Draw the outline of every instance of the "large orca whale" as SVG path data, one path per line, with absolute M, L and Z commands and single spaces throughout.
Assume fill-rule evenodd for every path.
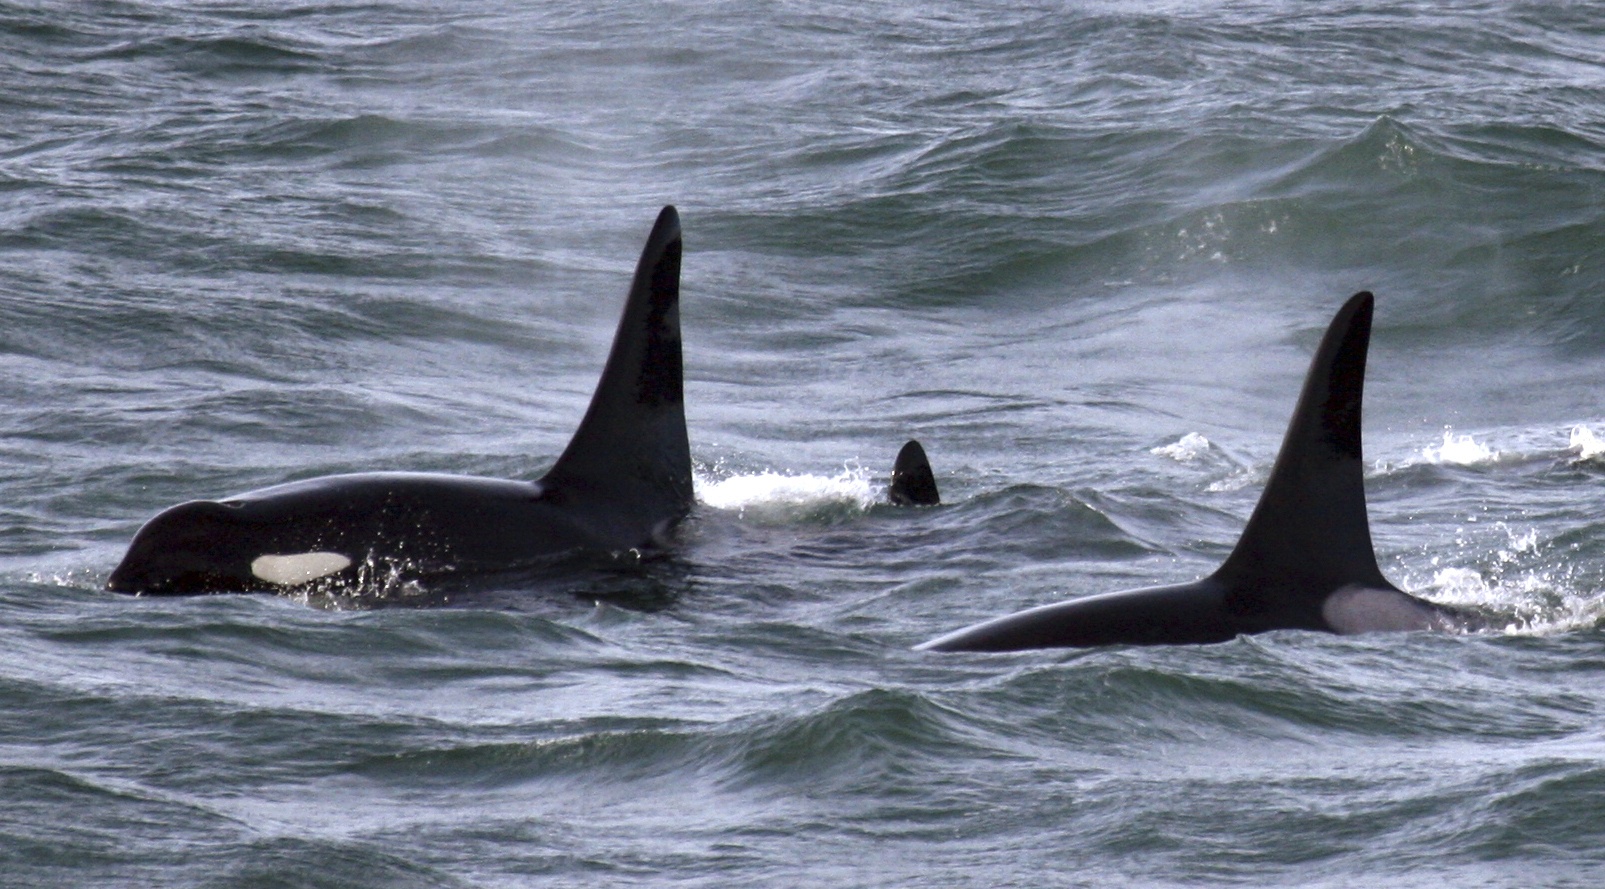
M 1336 315 L 1315 354 L 1301 394 L 1265 488 L 1235 548 L 1218 570 L 1198 582 L 1102 594 L 1041 606 L 961 629 L 917 646 L 935 651 L 1007 651 L 1038 648 L 1217 643 L 1242 635 L 1281 629 L 1302 629 L 1346 634 L 1379 631 L 1470 629 L 1476 618 L 1416 598 L 1391 585 L 1382 575 L 1375 558 L 1366 509 L 1361 448 L 1361 405 L 1364 373 L 1373 312 L 1373 295 L 1364 291 L 1350 298 Z
M 693 503 L 692 475 L 684 413 L 682 355 L 678 307 L 682 238 L 676 209 L 663 208 L 640 257 L 607 362 L 582 422 L 556 463 L 536 482 L 421 473 L 383 472 L 320 477 L 244 493 L 216 501 L 192 501 L 172 507 L 143 524 L 106 586 L 116 592 L 171 595 L 282 590 L 315 581 L 356 583 L 363 577 L 420 578 L 520 569 L 569 552 L 619 552 L 657 548 Z

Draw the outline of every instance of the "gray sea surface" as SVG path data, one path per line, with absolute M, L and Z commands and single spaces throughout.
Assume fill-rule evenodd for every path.
M 230 2 L 0 2 L 0 886 L 225 887 L 817 886 L 821 887 L 1600 886 L 1605 871 L 1605 19 L 1597 4 L 1554 2 L 769 2 Z M 406 607 L 408 590 L 158 599 L 101 590 L 139 524 L 168 505 L 334 472 L 405 469 L 536 479 L 567 444 L 603 363 L 636 255 L 660 205 L 683 214 L 686 399 L 699 502 L 671 556 L 460 590 L 445 607 Z M 1256 501 L 1320 333 L 1343 299 L 1364 288 L 1378 294 L 1364 415 L 1371 525 L 1384 574 L 1416 595 L 1485 613 L 1497 629 L 1469 635 L 1275 633 L 1216 645 L 942 656 L 910 646 L 973 621 L 1072 596 L 1199 578 L 1225 557 Z M 931 453 L 944 505 L 900 510 L 883 497 L 893 454 L 911 436 Z

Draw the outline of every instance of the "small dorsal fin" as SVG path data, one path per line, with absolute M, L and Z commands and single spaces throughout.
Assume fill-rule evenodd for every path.
M 1389 588 L 1377 565 L 1369 529 L 1364 490 L 1361 442 L 1361 408 L 1365 367 L 1373 310 L 1373 294 L 1364 291 L 1350 298 L 1335 316 L 1313 359 L 1305 383 L 1265 489 L 1236 547 L 1214 576 L 1238 589 L 1274 588 L 1305 591 L 1311 596 L 1322 596 L 1339 586 L 1354 584 Z
M 936 505 L 940 503 L 940 498 L 932 470 L 922 446 L 915 440 L 910 440 L 902 447 L 895 461 L 888 493 L 889 501 L 895 505 Z
M 676 208 L 667 205 L 660 213 L 640 257 L 610 353 L 588 409 L 567 448 L 541 482 L 552 491 L 573 490 L 628 505 L 631 516 L 650 527 L 686 514 L 692 500 L 692 477 L 683 401 L 683 366 L 678 308 L 682 239 Z

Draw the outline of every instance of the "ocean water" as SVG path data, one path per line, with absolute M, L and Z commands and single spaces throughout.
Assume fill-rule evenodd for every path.
M 1605 866 L 1605 20 L 1592 3 L 991 2 L 298 3 L 0 3 L 0 886 L 456 887 L 575 886 L 1599 886 Z M 330 596 L 120 597 L 100 589 L 139 524 L 168 504 L 333 472 L 412 468 L 533 479 L 557 456 L 586 406 L 646 229 L 666 202 L 683 214 L 686 399 L 700 502 L 671 558 L 492 585 L 432 609 Z M 1209 646 L 939 656 L 910 646 L 969 622 L 1066 597 L 1201 577 L 1229 551 L 1258 494 L 1320 332 L 1345 297 L 1364 288 L 1378 295 L 1365 410 L 1371 524 L 1384 574 L 1418 595 L 1483 611 L 1499 629 L 1473 635 L 1277 633 Z M 930 451 L 945 504 L 911 511 L 883 502 L 892 455 L 911 436 Z

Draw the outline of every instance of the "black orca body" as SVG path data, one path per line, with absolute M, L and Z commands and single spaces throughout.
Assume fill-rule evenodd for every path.
M 106 585 L 113 592 L 172 595 L 282 590 L 315 580 L 357 582 L 365 575 L 420 578 L 518 569 L 569 552 L 616 552 L 657 547 L 692 505 L 692 476 L 684 414 L 682 359 L 678 304 L 682 240 L 677 212 L 665 206 L 642 252 L 612 348 L 585 417 L 561 457 L 541 479 L 532 482 L 417 473 L 371 473 L 322 477 L 249 492 L 222 500 L 186 502 L 160 513 L 141 528 Z
M 1391 585 L 1382 575 L 1375 559 L 1365 504 L 1361 447 L 1361 405 L 1364 373 L 1373 309 L 1373 295 L 1363 292 L 1351 298 L 1335 316 L 1315 356 L 1267 485 L 1236 547 L 1217 571 L 1198 582 L 1097 595 L 1038 607 L 964 628 L 920 645 L 922 649 L 944 651 L 1008 651 L 1034 648 L 1217 643 L 1242 635 L 1281 629 L 1315 630 L 1346 634 L 1372 631 L 1469 628 L 1473 619 L 1411 596 Z
M 923 448 L 917 440 L 909 440 L 900 450 L 895 461 L 888 492 L 888 499 L 894 506 L 924 506 L 940 504 L 940 497 L 932 470 Z

